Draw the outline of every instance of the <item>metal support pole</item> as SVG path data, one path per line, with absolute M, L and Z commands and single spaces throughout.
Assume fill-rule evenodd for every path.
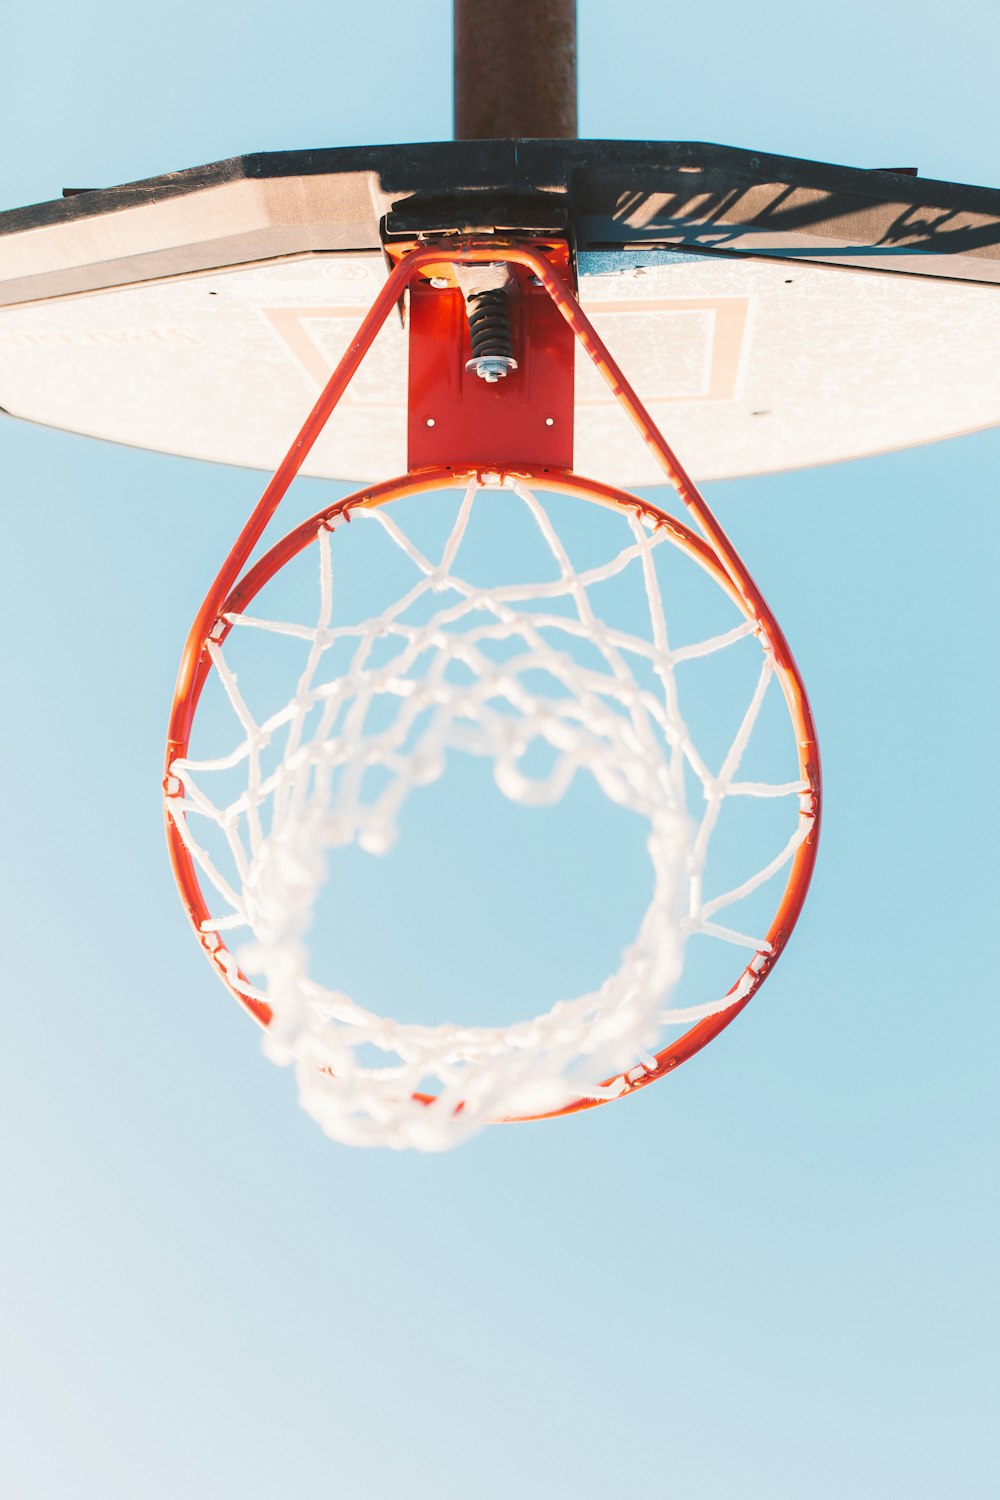
M 454 135 L 457 140 L 529 138 L 576 138 L 577 130 L 576 0 L 454 0 Z

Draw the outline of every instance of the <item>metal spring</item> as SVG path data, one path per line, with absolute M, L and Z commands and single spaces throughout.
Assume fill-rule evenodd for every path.
M 504 289 L 493 289 L 474 293 L 468 297 L 466 306 L 470 332 L 471 352 L 474 360 L 485 358 L 499 358 L 512 361 L 514 355 L 507 298 Z

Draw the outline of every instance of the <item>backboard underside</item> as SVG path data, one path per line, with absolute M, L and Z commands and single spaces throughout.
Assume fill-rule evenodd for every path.
M 946 197 L 946 186 L 885 173 L 852 172 L 702 147 L 633 147 L 634 158 L 658 149 L 665 161 L 620 164 L 627 143 L 532 142 L 561 166 L 576 243 L 580 303 L 693 476 L 714 479 L 821 464 L 940 439 L 1000 422 L 1000 362 L 983 356 L 1000 345 L 1000 194 L 974 189 L 947 189 L 974 197 L 964 229 L 954 203 L 947 240 L 910 210 L 908 232 L 886 245 L 887 186 L 924 199 Z M 386 277 L 375 210 L 420 204 L 420 186 L 408 198 L 390 184 L 384 205 L 375 193 L 368 227 L 358 207 L 358 172 L 288 173 L 252 183 L 204 169 L 194 184 L 165 178 L 0 217 L 0 406 L 13 416 L 144 448 L 273 471 Z M 406 470 L 407 339 L 402 320 L 390 319 L 304 468 L 304 473 L 363 482 Z M 577 356 L 575 469 L 625 487 L 659 483 L 660 472 L 584 355 Z M 486 149 L 490 192 L 500 191 L 490 148 L 519 143 L 454 144 L 423 149 L 441 178 L 462 182 Z M 721 175 L 731 183 L 724 213 L 690 190 L 681 213 L 667 183 Z M 801 185 L 810 174 L 839 173 L 851 190 L 869 194 L 868 218 L 855 207 L 850 241 L 843 232 L 845 190 Z M 756 201 L 781 179 L 784 203 L 813 196 L 827 212 L 778 209 Z M 618 194 L 618 217 L 600 210 L 601 192 Z M 559 202 L 551 169 L 539 201 Z M 587 198 L 586 155 L 596 161 Z M 326 166 L 351 153 L 326 152 Z

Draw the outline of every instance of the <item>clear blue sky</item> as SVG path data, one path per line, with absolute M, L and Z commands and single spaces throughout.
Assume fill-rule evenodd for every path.
M 0 842 L 3 1044 L 0 1048 L 0 1491 L 11 1500 L 256 1500 L 305 1495 L 348 1500 L 565 1500 L 638 1490 L 665 1500 L 822 1500 L 996 1496 L 996 1085 L 996 596 L 998 431 L 858 464 L 713 487 L 711 496 L 794 641 L 820 723 L 829 798 L 820 867 L 800 931 L 757 1003 L 701 1058 L 631 1100 L 568 1122 L 492 1131 L 444 1158 L 351 1151 L 331 1145 L 295 1106 L 290 1078 L 261 1059 L 255 1032 L 213 979 L 185 928 L 163 850 L 158 791 L 165 717 L 181 642 L 207 581 L 258 489 L 258 478 L 7 423 L 2 426 L 5 834 Z M 155 15 L 100 1 L 92 8 L 23 8 L 6 22 L 0 203 L 8 207 L 260 149 L 449 137 L 450 6 L 176 5 Z M 916 165 L 924 175 L 1000 187 L 995 135 L 996 10 L 963 4 L 925 19 L 903 5 L 669 7 L 580 3 L 581 135 L 714 141 L 861 166 Z

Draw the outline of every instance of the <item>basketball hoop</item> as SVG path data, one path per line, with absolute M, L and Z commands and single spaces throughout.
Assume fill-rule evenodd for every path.
M 142 449 L 274 473 L 190 626 L 170 717 L 164 781 L 168 843 L 182 902 L 216 973 L 263 1027 L 270 1056 L 295 1063 L 304 1104 L 337 1139 L 439 1148 L 487 1122 L 581 1111 L 644 1086 L 698 1051 L 746 1005 L 785 948 L 810 884 L 820 826 L 820 762 L 805 687 L 775 617 L 695 484 L 806 469 L 952 438 L 1000 423 L 1000 375 L 980 355 L 1000 334 L 997 190 L 695 142 L 576 139 L 575 5 L 569 0 L 511 14 L 474 0 L 455 0 L 455 141 L 257 153 L 0 213 L 0 329 L 8 416 Z M 652 871 L 649 901 L 613 974 L 577 998 L 558 997 L 531 1022 L 412 1027 L 307 951 L 343 849 L 388 850 L 416 800 L 462 756 L 478 757 L 509 804 L 550 805 L 584 783 L 644 822 Z M 365 484 L 253 559 L 276 509 L 295 478 Z M 487 578 L 465 556 L 481 515 L 526 517 L 544 562 L 528 570 L 512 548 Z M 678 559 L 729 612 L 728 623 L 680 618 L 666 558 Z M 667 481 L 684 508 L 683 522 L 627 490 Z M 385 570 L 358 565 L 356 535 L 379 538 Z M 282 640 L 304 653 L 286 682 L 270 670 Z M 729 705 L 728 738 L 698 720 L 705 704 Z M 735 961 L 705 978 L 697 956 L 706 942 Z M 344 578 L 370 584 L 368 603 L 345 607 Z M 265 664 L 266 707 L 253 694 L 255 661 Z M 320 396 L 288 451 L 287 440 L 315 390 Z M 422 515 L 449 520 L 429 542 Z M 772 751 L 775 703 L 786 750 Z M 597 551 L 588 515 L 607 521 Z
M 191 630 L 171 715 L 165 784 L 168 840 L 182 899 L 203 947 L 228 988 L 265 1028 L 271 1057 L 295 1063 L 302 1103 L 332 1137 L 347 1142 L 441 1149 L 488 1123 L 572 1112 L 614 1099 L 658 1078 L 704 1046 L 748 1003 L 787 942 L 812 874 L 819 820 L 819 763 L 807 698 L 784 637 L 737 554 L 578 306 L 567 282 L 566 247 L 553 240 L 490 238 L 396 245 L 394 270 L 219 574 Z M 513 1026 L 412 1026 L 371 1012 L 309 970 L 308 926 L 331 859 L 348 843 L 378 854 L 392 846 L 399 808 L 462 753 L 491 759 L 498 788 L 512 801 L 535 806 L 557 800 L 577 775 L 590 776 L 608 797 L 645 818 L 653 896 L 617 971 L 593 990 Z M 245 572 L 263 530 L 385 320 L 405 292 L 411 321 L 411 471 L 399 479 L 364 488 L 301 524 Z M 565 381 L 571 382 L 574 339 L 581 344 L 645 439 L 703 535 L 636 496 L 578 477 L 566 466 Z M 477 380 L 475 344 L 455 347 L 439 374 L 442 326 L 456 327 L 453 310 L 469 283 L 467 268 L 499 266 L 520 305 L 520 345 L 502 380 Z M 690 736 L 678 671 L 747 647 L 757 655 L 754 685 L 721 765 L 711 767 Z M 527 510 L 552 564 L 541 580 L 471 581 L 462 574 L 462 545 L 477 507 L 499 495 Z M 361 620 L 338 617 L 333 584 L 338 544 L 357 525 L 374 526 L 410 569 L 408 587 Z M 787 829 L 735 886 L 709 894 L 712 837 L 727 804 L 750 797 L 787 807 Z M 727 628 L 678 645 L 671 638 L 657 559 L 677 552 L 719 586 L 734 616 Z M 269 714 L 255 718 L 227 657 L 235 639 L 272 633 L 301 641 L 306 661 Z M 771 684 L 787 709 L 798 764 L 791 780 L 740 780 L 738 772 Z M 727 988 L 692 1005 L 670 1006 L 692 932 L 750 954 Z M 595 504 L 612 516 L 618 531 L 602 561 L 577 567 L 552 517 L 553 495 Z M 316 602 L 310 618 L 276 618 L 255 603 L 282 571 L 309 553 L 315 554 Z M 437 557 L 421 549 L 396 514 L 444 494 L 455 509 L 447 541 Z M 233 738 L 220 755 L 191 753 L 196 711 L 209 681 L 232 716 Z M 609 622 L 590 597 L 602 584 L 634 575 L 646 625 L 644 633 Z M 756 935 L 725 927 L 717 915 L 775 880 L 784 882 L 767 930 Z M 434 446 L 454 441 L 456 407 L 488 462 L 432 462 Z M 550 756 L 544 776 L 524 769 L 526 750 L 538 742 Z M 553 396 L 548 405 L 516 399 L 529 377 Z M 686 789 L 693 776 L 704 805 L 690 811 Z M 450 383 L 459 363 L 465 376 L 457 397 Z

